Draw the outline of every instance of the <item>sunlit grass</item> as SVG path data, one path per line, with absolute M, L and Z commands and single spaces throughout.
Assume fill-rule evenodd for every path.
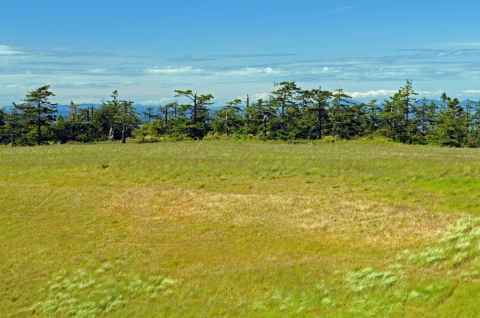
M 295 144 L 251 142 L 210 141 L 149 144 L 108 144 L 0 149 L 0 235 L 2 256 L 0 263 L 0 311 L 8 316 L 45 315 L 183 316 L 412 316 L 447 316 L 478 313 L 467 301 L 480 290 L 476 285 L 480 277 L 478 179 L 480 175 L 479 151 L 475 149 L 454 149 L 384 144 L 343 143 L 325 144 Z M 164 290 L 162 283 L 165 278 L 176 282 Z M 112 266 L 111 270 L 98 271 L 106 264 Z

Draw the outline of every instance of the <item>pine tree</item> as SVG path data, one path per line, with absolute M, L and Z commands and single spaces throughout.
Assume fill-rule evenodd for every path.
M 182 105 L 183 111 L 185 118 L 185 131 L 190 138 L 199 139 L 203 138 L 207 134 L 209 130 L 209 125 L 210 117 L 209 113 L 208 106 L 212 104 L 211 100 L 214 98 L 212 94 L 200 95 L 189 90 L 175 90 L 175 97 L 185 97 L 190 100 L 190 102 Z
M 269 103 L 278 109 L 278 117 L 271 118 L 271 136 L 280 139 L 292 139 L 296 137 L 298 123 L 295 121 L 298 117 L 299 113 L 298 97 L 297 96 L 302 89 L 293 82 L 285 82 L 274 83 L 274 87 L 280 87 L 276 90 L 271 92 Z
M 244 126 L 245 122 L 243 111 L 240 107 L 242 100 L 240 99 L 235 99 L 235 100 L 227 102 L 222 108 L 216 111 L 213 115 L 212 125 L 214 130 L 219 133 L 228 136 L 232 133 L 239 133 Z
M 14 102 L 14 107 L 21 112 L 20 120 L 25 129 L 35 136 L 37 146 L 53 139 L 53 135 L 49 129 L 55 120 L 55 114 L 57 111 L 57 104 L 52 103 L 48 100 L 50 96 L 55 96 L 49 89 L 50 85 L 45 85 L 28 92 L 21 104 L 17 105 Z M 31 130 L 35 127 L 35 133 Z M 30 142 L 30 139 L 25 141 Z
M 349 109 L 351 103 L 348 99 L 352 97 L 346 94 L 345 94 L 342 88 L 338 88 L 332 95 L 333 100 L 331 105 L 329 108 L 329 118 L 331 122 L 332 126 L 331 131 L 331 135 L 334 137 L 338 135 L 340 138 L 347 139 L 351 138 L 351 134 L 349 131 L 349 124 L 352 119 L 352 115 Z
M 461 147 L 466 145 L 467 137 L 467 119 L 466 114 L 458 99 L 456 98 L 452 99 L 448 97 L 447 102 L 446 109 L 439 112 L 437 129 L 438 140 L 441 145 L 452 147 Z

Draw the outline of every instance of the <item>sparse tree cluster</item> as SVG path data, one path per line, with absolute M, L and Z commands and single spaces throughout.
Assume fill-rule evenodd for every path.
M 117 90 L 113 92 L 110 100 L 105 101 L 98 107 L 80 107 L 71 100 L 68 116 L 57 115 L 57 105 L 50 102 L 49 97 L 55 96 L 47 85 L 28 92 L 25 98 L 19 104 L 14 103 L 10 112 L 0 108 L 0 143 L 18 145 L 38 145 L 50 143 L 87 142 L 118 140 L 124 143 L 131 137 L 139 141 L 158 140 L 162 138 L 179 139 L 202 139 L 206 137 L 253 138 L 280 140 L 316 140 L 324 138 L 349 140 L 362 137 L 379 136 L 398 142 L 414 144 L 435 144 L 452 147 L 480 147 L 480 102 L 469 102 L 462 105 L 458 98 L 452 98 L 443 93 L 439 103 L 419 97 L 412 87 L 412 82 L 407 80 L 406 84 L 390 97 L 382 102 L 356 103 L 340 88 L 334 91 L 319 89 L 302 90 L 295 82 L 274 83 L 274 88 L 269 97 L 251 102 L 247 94 L 246 100 L 235 99 L 226 103 L 216 111 L 209 109 L 214 97 L 210 94 L 199 94 L 190 90 L 175 90 L 175 96 L 186 103 L 173 102 L 161 105 L 156 109 L 149 106 L 143 114 L 143 121 L 133 106 L 133 102 L 119 99 Z

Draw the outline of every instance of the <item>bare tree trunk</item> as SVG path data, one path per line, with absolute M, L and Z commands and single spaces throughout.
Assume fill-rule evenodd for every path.
M 322 113 L 321 108 L 318 109 L 317 120 L 317 139 L 321 139 L 322 137 L 322 132 L 321 134 L 322 126 L 322 117 L 321 119 Z
M 225 116 L 225 132 L 226 136 L 229 136 L 229 132 L 228 121 L 228 114 L 226 111 Z
M 41 144 L 41 113 L 40 102 L 38 102 L 37 105 L 37 142 L 40 147 Z
M 264 115 L 263 120 L 263 135 L 266 136 L 267 129 L 266 127 L 267 119 L 266 115 Z
M 123 118 L 122 135 L 122 143 L 125 144 L 126 142 L 126 130 L 127 126 L 126 123 L 127 105 L 128 104 L 124 103 L 123 112 Z
M 15 124 L 16 109 L 13 109 L 12 112 L 11 116 L 12 116 L 10 125 L 11 131 L 11 147 L 14 147 L 14 142 Z
M 165 126 L 168 126 L 168 106 L 165 106 L 165 110 L 164 117 Z

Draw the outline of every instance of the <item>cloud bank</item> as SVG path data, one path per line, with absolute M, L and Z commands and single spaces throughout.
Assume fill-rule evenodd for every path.
M 393 51 L 390 55 L 361 57 L 347 59 L 343 58 L 327 59 L 321 56 L 290 54 L 188 55 L 174 59 L 170 57 L 116 56 L 103 52 L 38 51 L 26 48 L 21 49 L 5 45 L 0 45 L 0 104 L 7 105 L 24 97 L 26 91 L 45 84 L 69 92 L 76 92 L 77 96 L 88 94 L 108 95 L 112 90 L 121 88 L 132 92 L 132 99 L 136 97 L 148 104 L 158 102 L 162 96 L 153 96 L 168 91 L 171 96 L 174 89 L 204 87 L 212 91 L 218 90 L 225 96 L 233 96 L 248 92 L 252 96 L 264 96 L 268 86 L 273 90 L 272 82 L 293 81 L 300 82 L 305 89 L 321 85 L 327 89 L 334 89 L 340 85 L 355 99 L 367 99 L 387 97 L 391 95 L 408 79 L 414 80 L 414 89 L 418 83 L 423 84 L 419 88 L 426 96 L 434 95 L 440 89 L 450 89 L 450 94 L 461 94 L 465 96 L 480 97 L 480 65 L 477 61 L 480 54 L 480 49 L 436 50 L 413 49 Z M 12 100 L 12 96 L 18 96 Z

